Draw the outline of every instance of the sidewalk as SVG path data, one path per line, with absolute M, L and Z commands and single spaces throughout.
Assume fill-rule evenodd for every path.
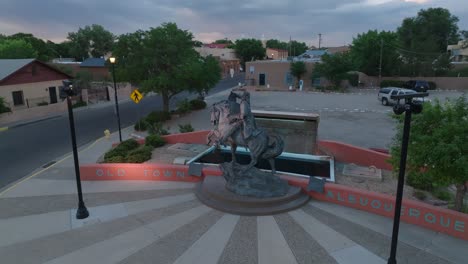
M 386 263 L 389 254 L 392 225 L 391 219 L 336 205 L 312 200 L 299 210 L 272 216 L 250 217 L 231 215 L 207 207 L 198 201 L 193 192 L 194 184 L 181 182 L 131 181 L 105 181 L 83 182 L 84 199 L 91 216 L 83 220 L 75 220 L 77 201 L 75 177 L 72 156 L 67 156 L 62 160 L 12 187 L 0 191 L 0 249 L 1 263 L 205 263 L 279 263 Z M 397 253 L 399 263 L 466 263 L 468 242 L 457 239 L 412 225 L 400 223 L 400 240 Z M 118 140 L 118 134 L 113 133 L 109 140 L 102 138 L 79 150 L 80 164 L 93 163 Z M 191 123 L 197 130 L 210 128 L 208 108 L 171 121 L 171 129 L 178 129 L 177 124 Z M 208 105 L 226 97 L 227 92 L 207 97 Z M 121 131 L 125 140 L 134 130 L 130 127 Z

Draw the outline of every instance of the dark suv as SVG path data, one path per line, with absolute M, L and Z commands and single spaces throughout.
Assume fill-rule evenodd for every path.
M 405 83 L 404 88 L 413 90 L 419 92 L 427 92 L 429 89 L 429 84 L 427 81 L 417 80 L 410 80 Z

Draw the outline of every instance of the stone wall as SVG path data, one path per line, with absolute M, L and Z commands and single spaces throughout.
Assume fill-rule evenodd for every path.
M 285 143 L 284 151 L 286 152 L 302 154 L 309 154 L 313 155 L 317 154 L 317 137 L 319 118 L 318 114 L 286 112 L 266 111 L 252 110 L 258 127 L 264 128 L 268 131 L 277 133 L 282 137 Z

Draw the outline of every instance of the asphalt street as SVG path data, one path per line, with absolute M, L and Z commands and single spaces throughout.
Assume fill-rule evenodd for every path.
M 53 118 L 13 128 L 0 133 L 0 188 L 28 175 L 45 164 L 55 161 L 72 151 L 69 127 L 68 115 L 64 114 Z M 78 146 L 82 146 L 104 136 L 104 130 L 108 129 L 112 132 L 118 131 L 114 104 L 108 104 L 102 107 L 74 110 L 77 141 Z M 120 102 L 119 106 L 122 128 L 133 125 L 138 119 L 152 111 L 162 109 L 162 100 L 159 95 L 145 97 L 138 105 L 130 101 Z M 236 86 L 239 82 L 243 82 L 244 77 L 242 74 L 222 80 L 208 94 L 216 93 Z M 183 99 L 197 97 L 193 94 L 182 93 L 171 99 L 171 108 L 175 108 L 176 104 Z

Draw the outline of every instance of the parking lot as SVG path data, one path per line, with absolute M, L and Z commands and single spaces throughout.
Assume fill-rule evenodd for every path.
M 392 110 L 392 106 L 383 106 L 377 99 L 378 90 L 355 90 L 348 93 L 325 93 L 303 92 L 252 92 L 252 108 L 257 109 L 307 112 L 320 113 L 319 134 L 319 139 L 324 140 L 324 139 L 340 141 L 346 143 L 367 148 L 371 147 L 388 149 L 395 134 L 395 128 L 396 122 L 391 118 Z M 453 91 L 430 91 L 428 98 L 432 101 L 437 99 L 443 101 L 447 98 L 455 99 L 463 94 L 461 92 Z

